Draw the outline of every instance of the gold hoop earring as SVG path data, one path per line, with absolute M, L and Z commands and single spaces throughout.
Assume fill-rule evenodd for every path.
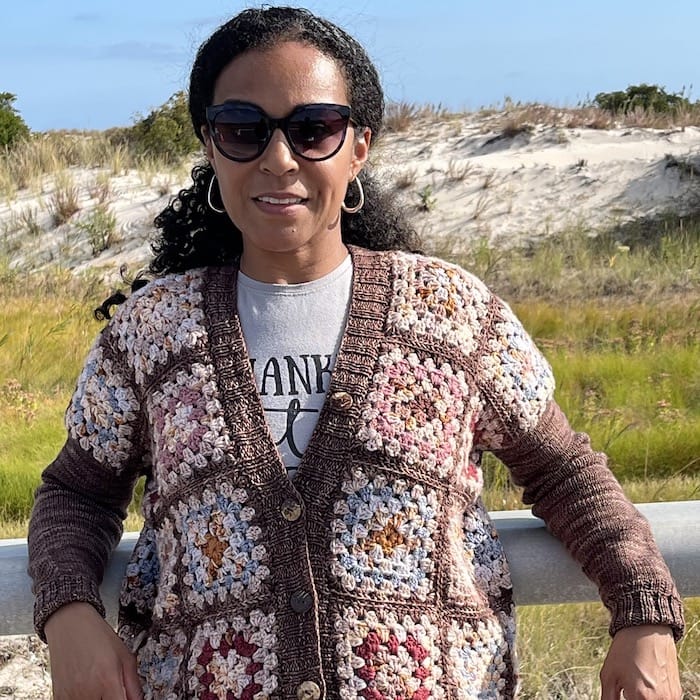
M 360 211 L 364 205 L 365 199 L 363 188 L 360 180 L 357 176 L 348 184 L 350 184 L 354 181 L 357 185 L 359 196 L 358 203 L 351 207 L 347 206 L 343 200 L 342 205 L 341 203 L 341 208 L 345 213 L 350 214 L 354 214 Z
M 223 214 L 227 211 L 224 208 L 220 209 L 215 206 L 212 200 L 213 185 L 216 180 L 216 174 L 213 174 L 208 187 L 207 196 L 207 203 L 211 210 L 218 214 Z

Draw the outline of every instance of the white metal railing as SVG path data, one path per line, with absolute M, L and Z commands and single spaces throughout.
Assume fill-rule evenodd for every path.
M 500 534 L 511 569 L 516 603 L 520 605 L 577 602 L 597 600 L 597 592 L 561 544 L 547 532 L 542 521 L 526 510 L 492 512 L 491 516 Z M 651 524 L 656 540 L 672 572 L 682 597 L 700 597 L 700 500 L 694 501 L 642 504 L 637 506 Z M 31 583 L 27 573 L 27 545 L 24 539 L 0 540 L 0 636 L 32 633 L 32 604 Z M 119 587 L 127 563 L 138 533 L 126 533 L 110 562 L 101 591 L 110 619 L 114 623 Z

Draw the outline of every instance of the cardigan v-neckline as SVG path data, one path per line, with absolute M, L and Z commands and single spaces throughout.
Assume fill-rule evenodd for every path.
M 256 386 L 237 308 L 237 287 L 238 265 L 207 269 L 204 300 L 206 317 L 209 321 L 210 349 L 218 377 L 225 418 L 239 462 L 251 462 L 250 482 L 257 485 L 266 484 L 295 489 L 303 495 L 320 494 L 337 481 L 334 467 L 341 468 L 344 464 L 333 459 L 333 454 L 340 450 L 332 444 L 339 438 L 343 443 L 353 438 L 353 426 L 379 353 L 379 345 L 383 340 L 391 280 L 387 265 L 387 257 L 349 245 L 353 263 L 353 273 L 348 313 L 334 368 L 331 374 L 327 392 L 314 429 L 299 463 L 294 479 L 290 480 L 266 420 L 262 401 Z M 257 463 L 254 472 L 252 462 Z

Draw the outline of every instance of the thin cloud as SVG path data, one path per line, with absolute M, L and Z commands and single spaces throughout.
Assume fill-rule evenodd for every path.
M 172 44 L 153 42 L 142 42 L 133 40 L 101 45 L 100 46 L 41 44 L 26 47 L 27 58 L 23 62 L 24 66 L 48 61 L 59 61 L 63 63 L 83 62 L 87 59 L 95 61 L 125 61 L 169 64 L 187 62 L 190 58 L 186 48 Z M 16 58 L 16 53 L 13 47 L 0 45 L 0 60 L 6 58 Z
M 169 63 L 175 61 L 181 61 L 188 56 L 182 49 L 171 44 L 152 42 L 126 41 L 107 45 L 99 48 L 95 52 L 95 58 L 105 60 L 126 60 Z

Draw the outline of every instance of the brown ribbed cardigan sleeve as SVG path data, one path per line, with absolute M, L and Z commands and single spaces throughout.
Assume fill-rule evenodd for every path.
M 678 640 L 684 631 L 682 602 L 670 573 L 658 549 L 647 521 L 627 498 L 607 465 L 607 456 L 593 450 L 587 435 L 575 432 L 552 397 L 554 385 L 548 365 L 507 305 L 498 300 L 482 348 L 486 361 L 481 364 L 491 369 L 482 385 L 489 418 L 488 430 L 482 431 L 493 444 L 481 443 L 509 467 L 514 482 L 524 488 L 523 499 L 580 564 L 584 572 L 598 587 L 602 601 L 611 612 L 610 634 L 623 627 L 647 624 L 669 625 Z
M 672 627 L 677 640 L 681 637 L 684 627 L 682 602 L 669 571 L 657 547 L 648 523 L 624 494 L 619 484 L 607 466 L 605 454 L 592 451 L 587 435 L 573 431 L 556 403 L 551 402 L 536 427 L 508 448 L 495 451 L 496 456 L 509 466 L 515 482 L 524 487 L 523 501 L 533 506 L 533 513 L 544 520 L 549 530 L 562 542 L 581 565 L 585 574 L 598 585 L 602 601 L 611 612 L 610 634 L 614 634 L 623 627 L 647 624 L 662 624 Z
M 140 407 L 131 381 L 105 330 L 91 350 L 66 413 L 66 420 L 69 436 L 58 456 L 42 473 L 42 483 L 37 490 L 28 532 L 29 570 L 35 595 L 34 620 L 36 631 L 44 640 L 44 625 L 51 614 L 68 602 L 89 602 L 104 616 L 105 610 L 98 591 L 107 562 L 122 534 L 122 525 L 141 463 L 140 446 L 136 438 L 140 416 Z

